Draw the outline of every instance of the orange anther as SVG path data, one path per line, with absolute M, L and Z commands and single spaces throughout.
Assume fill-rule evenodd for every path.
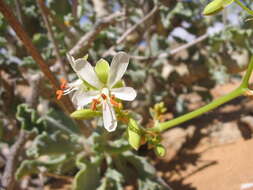
M 100 103 L 100 101 L 96 99 L 93 99 L 92 101 L 91 108 L 94 112 L 96 110 L 96 106 Z
M 67 86 L 67 81 L 63 78 L 60 79 L 61 83 L 60 87 L 63 91 Z
M 105 94 L 101 94 L 101 97 L 105 100 L 107 97 Z
M 116 101 L 115 101 L 114 97 L 111 97 L 110 100 L 111 104 L 116 107 L 120 108 L 121 106 L 121 104 Z
M 57 98 L 56 96 L 57 100 L 61 99 L 61 98 L 63 94 L 63 90 L 57 90 L 56 92 Z

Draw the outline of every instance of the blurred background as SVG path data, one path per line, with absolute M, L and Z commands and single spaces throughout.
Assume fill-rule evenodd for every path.
M 6 171 L 11 173 L 11 179 L 22 161 L 41 156 L 43 151 L 50 151 L 56 143 L 45 134 L 53 133 L 55 139 L 60 130 L 87 134 L 96 126 L 91 122 L 89 128 L 82 123 L 78 124 L 69 118 L 67 113 L 73 111 L 73 107 L 69 106 L 69 100 L 65 99 L 60 103 L 56 101 L 54 89 L 51 84 L 62 78 L 72 81 L 76 77 L 64 55 L 68 52 L 76 58 L 89 54 L 88 61 L 94 65 L 103 56 L 109 63 L 117 51 L 125 51 L 131 56 L 130 63 L 124 79 L 127 85 L 135 88 L 138 92 L 137 100 L 127 104 L 126 108 L 133 110 L 143 126 L 153 126 L 149 111 L 156 103 L 163 102 L 167 110 L 161 120 L 168 120 L 198 108 L 231 91 L 239 85 L 253 49 L 253 20 L 234 3 L 216 16 L 205 17 L 201 14 L 204 8 L 210 1 L 204 0 L 133 0 L 129 1 L 115 0 L 0 0 L 6 4 L 16 20 L 30 39 L 38 51 L 27 52 L 23 42 L 17 35 L 11 23 L 0 12 L 0 162 L 0 176 L 2 184 L 6 184 Z M 167 149 L 166 157 L 158 158 L 144 144 L 136 154 L 148 157 L 157 171 L 153 174 L 160 177 L 174 190 L 250 189 L 253 185 L 252 145 L 253 119 L 253 102 L 250 98 L 240 97 L 207 114 L 187 122 L 162 134 L 163 139 L 162 143 Z M 46 166 L 48 175 L 42 175 L 41 166 L 37 161 L 35 165 L 29 165 L 18 174 L 21 179 L 8 189 L 70 189 L 70 182 L 77 171 L 74 166 L 65 172 L 61 171 L 64 175 L 53 175 L 55 168 Z M 62 138 L 58 150 L 62 153 L 60 149 L 81 150 L 75 140 L 68 145 Z M 22 129 L 31 130 L 35 128 L 37 132 L 28 135 L 21 132 Z M 123 189 L 139 189 L 127 181 Z M 42 71 L 45 66 L 51 70 L 51 75 L 46 76 Z M 8 169 L 8 159 L 12 159 L 14 171 Z M 252 0 L 244 0 L 245 5 L 253 8 Z M 39 143 L 44 139 L 49 144 L 45 147 Z M 69 167 L 73 161 L 72 157 L 66 162 Z M 32 56 L 37 56 L 37 62 Z M 42 123 L 47 121 L 47 127 Z M 26 107 L 24 102 L 32 108 Z

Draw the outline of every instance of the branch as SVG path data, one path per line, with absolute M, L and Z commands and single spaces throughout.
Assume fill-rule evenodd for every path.
M 115 13 L 103 18 L 104 19 L 99 20 L 96 22 L 94 27 L 79 40 L 75 46 L 71 49 L 69 53 L 73 56 L 77 57 L 78 56 L 84 52 L 90 47 L 92 43 L 100 32 L 107 27 L 116 22 L 116 18 L 117 18 L 124 15 L 122 12 L 117 12 Z
M 142 24 L 144 23 L 149 19 L 157 12 L 158 8 L 158 6 L 154 6 L 154 8 L 144 17 L 138 22 L 130 28 L 124 33 L 123 34 L 116 42 L 117 45 L 124 41 L 128 35 L 132 33 L 135 30 Z
M 44 5 L 46 4 L 42 4 L 43 9 L 48 16 L 49 14 L 49 16 L 52 20 L 54 24 L 58 26 L 66 35 L 69 39 L 73 40 L 77 40 L 77 37 L 70 32 L 67 26 L 58 19 L 50 10 L 47 6 Z
M 142 24 L 144 23 L 154 15 L 157 11 L 159 7 L 158 6 L 154 6 L 154 8 L 144 17 L 138 22 L 130 28 L 124 33 L 122 35 L 116 42 L 116 45 L 113 46 L 108 49 L 103 55 L 103 57 L 105 57 L 109 55 L 114 55 L 117 53 L 114 50 L 116 46 L 117 45 L 123 42 L 129 34 L 130 34 L 135 30 Z
M 149 57 L 143 56 L 129 56 L 133 59 L 141 61 L 152 60 L 166 58 L 168 57 L 176 54 L 179 53 L 179 52 L 189 48 L 203 41 L 208 38 L 208 34 L 207 33 L 205 34 L 200 36 L 194 40 L 181 46 L 171 50 L 168 52 L 159 54 L 159 55 Z M 117 52 L 113 52 L 113 54 L 115 53 Z
M 56 56 L 57 62 L 61 65 L 60 70 L 61 70 L 61 74 L 63 74 L 64 78 L 68 79 L 67 78 L 67 74 L 66 72 L 64 63 L 62 57 L 61 58 L 59 47 L 54 35 L 51 24 L 49 20 L 45 10 L 44 7 L 44 0 L 37 0 L 37 3 L 40 10 L 46 27 L 48 32 L 48 36 L 53 45 L 54 48 L 53 48 L 55 56 Z
M 7 190 L 13 190 L 15 186 L 15 178 L 14 180 L 15 171 L 19 161 L 19 156 L 23 151 L 24 146 L 27 141 L 33 137 L 33 133 L 29 133 L 23 130 L 21 130 L 18 138 L 15 144 L 11 147 L 10 152 L 8 156 L 2 179 L 2 183 L 3 187 Z
M 21 5 L 19 0 L 15 0 L 15 3 L 16 11 L 19 21 L 22 25 L 24 24 L 23 19 L 23 17 Z

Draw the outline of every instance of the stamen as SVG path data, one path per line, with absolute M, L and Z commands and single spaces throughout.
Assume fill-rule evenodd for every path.
M 96 99 L 93 99 L 92 101 L 91 108 L 94 112 L 96 110 L 96 106 L 100 103 L 100 101 Z
M 60 88 L 63 90 L 67 88 L 67 81 L 63 78 L 60 79 L 61 83 Z
M 116 107 L 120 108 L 121 107 L 121 103 L 119 103 L 116 101 L 115 100 L 115 96 L 112 96 L 110 99 L 111 104 Z
M 57 98 L 56 96 L 57 100 L 61 99 L 61 98 L 63 94 L 63 90 L 57 90 L 56 92 Z
M 101 96 L 104 100 L 108 97 L 106 95 L 102 93 Z

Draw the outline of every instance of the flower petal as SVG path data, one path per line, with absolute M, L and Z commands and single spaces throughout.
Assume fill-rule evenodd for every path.
M 129 57 L 126 53 L 122 52 L 120 52 L 116 54 L 113 59 L 110 68 L 110 73 L 109 77 L 108 84 L 109 87 L 113 87 L 122 77 L 126 71 L 127 67 L 129 63 Z
M 121 88 L 115 88 L 111 89 L 111 93 L 113 96 L 114 94 L 116 98 L 127 101 L 133 101 L 136 97 L 137 94 L 135 90 L 131 87 L 123 87 Z
M 115 130 L 117 126 L 117 122 L 115 112 L 111 104 L 107 101 L 103 101 L 102 103 L 103 111 L 103 120 L 104 126 L 108 132 L 110 132 L 115 131 Z
M 103 86 L 94 70 L 94 69 L 91 65 L 87 60 L 81 58 L 76 60 L 71 56 L 68 53 L 67 55 L 68 59 L 73 69 L 81 79 L 85 80 L 87 83 L 96 88 L 99 89 Z
M 72 98 L 73 103 L 78 107 L 79 107 L 79 108 L 84 106 L 92 102 L 93 99 L 97 99 L 100 95 L 100 92 L 98 91 L 88 91 L 86 92 L 82 89 L 78 89 L 80 90 L 77 90 L 74 94 Z

